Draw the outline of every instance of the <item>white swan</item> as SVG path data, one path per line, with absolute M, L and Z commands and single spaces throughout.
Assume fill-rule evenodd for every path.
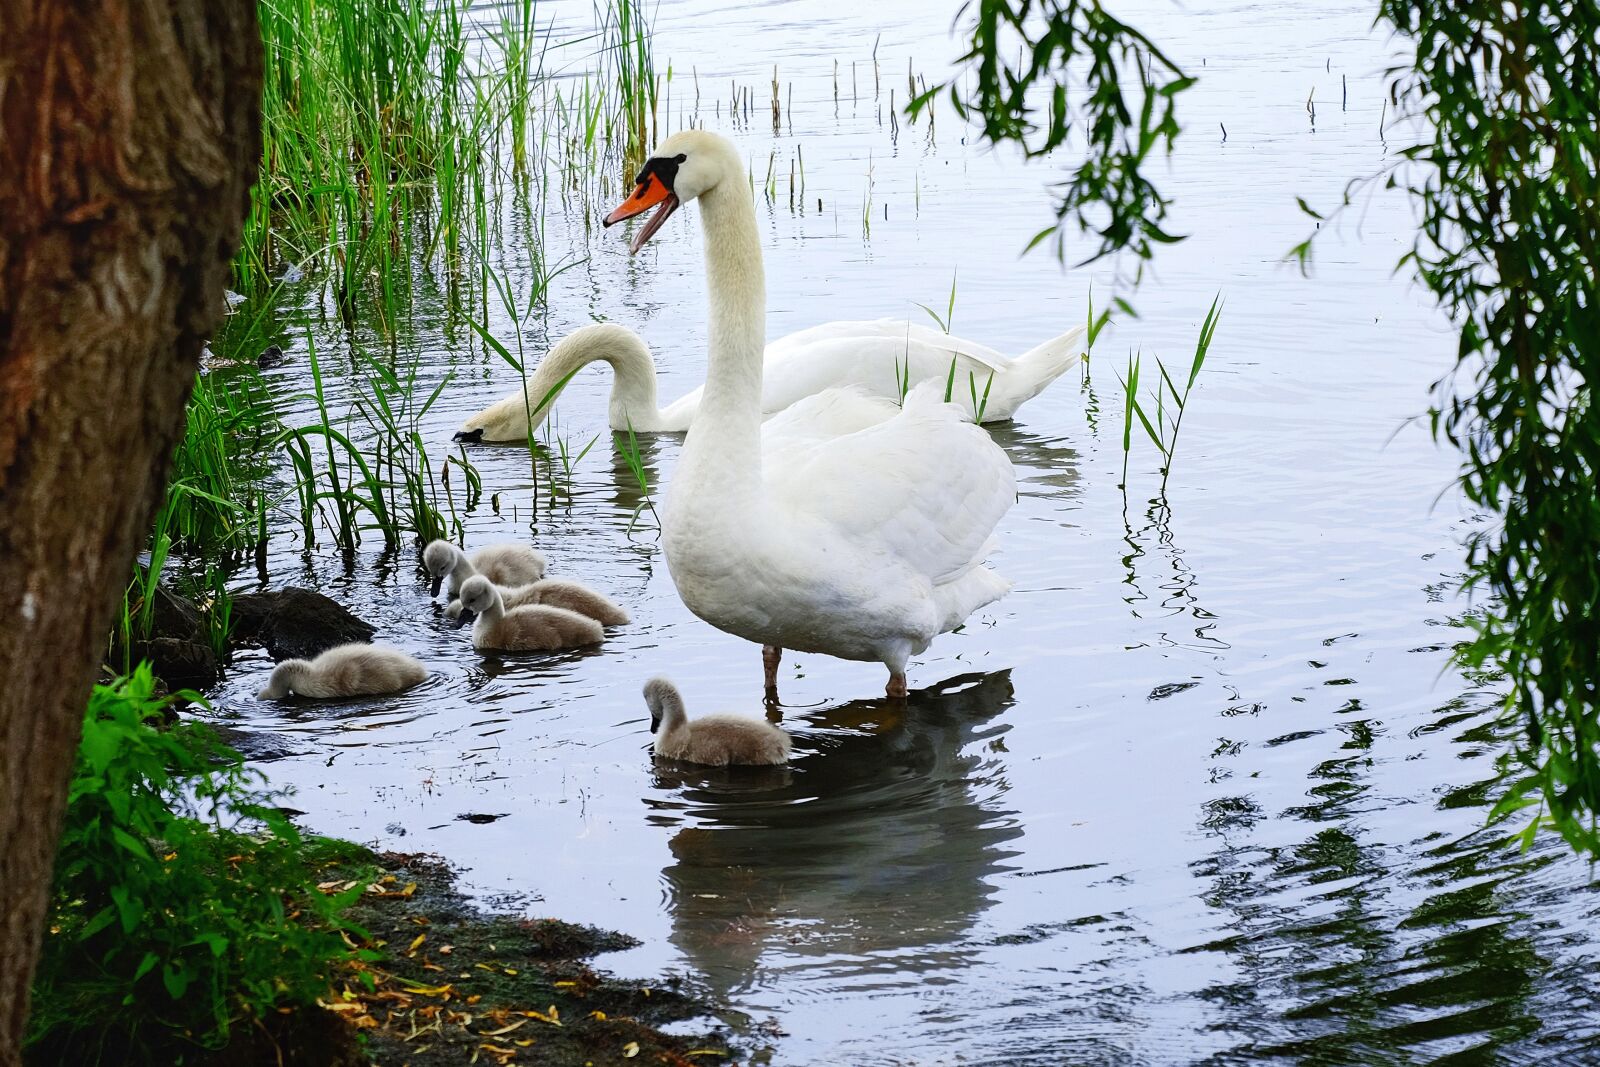
M 518 586 L 541 580 L 549 564 L 543 554 L 527 546 L 513 543 L 492 544 L 478 549 L 468 555 L 449 541 L 435 540 L 426 545 L 423 555 L 424 566 L 432 577 L 431 595 L 437 596 L 447 577 L 449 582 L 448 591 L 452 598 L 457 596 L 462 585 L 468 578 L 481 573 L 493 583 L 505 586 Z
M 763 720 L 734 714 L 716 713 L 689 720 L 680 693 L 669 680 L 658 676 L 645 683 L 644 695 L 651 714 L 651 729 L 654 736 L 653 749 L 656 757 L 711 766 L 747 765 L 752 766 L 780 765 L 788 762 L 792 741 L 786 732 Z
M 471 640 L 476 651 L 551 651 L 578 648 L 602 643 L 604 634 L 600 621 L 564 608 L 542 605 L 506 609 L 499 589 L 484 576 L 476 575 L 464 581 L 460 591 L 462 607 L 476 615 Z
M 951 397 L 971 413 L 981 409 L 982 422 L 1004 421 L 1080 359 L 1081 325 L 1012 360 L 983 345 L 902 320 L 836 321 L 785 336 L 766 347 L 760 410 L 768 416 L 827 388 L 854 386 L 876 396 L 899 399 L 903 388 L 927 380 L 949 383 L 952 358 L 956 365 Z M 574 372 L 595 361 L 608 363 L 615 373 L 607 413 L 612 430 L 646 432 L 686 431 L 700 407 L 703 389 L 698 388 L 663 408 L 658 407 L 656 370 L 650 351 L 638 334 L 620 325 L 607 323 L 580 327 L 556 344 L 526 380 L 526 398 L 520 389 L 465 420 L 455 438 L 471 442 L 523 441 L 544 421 L 562 387 Z
M 784 647 L 887 665 L 890 696 L 905 696 L 907 659 L 982 606 L 1006 594 L 1010 584 L 983 566 L 995 527 L 1016 498 L 1015 475 L 1007 455 L 953 405 L 942 403 L 943 381 L 928 381 L 912 390 L 902 408 L 834 389 L 803 400 L 763 427 L 761 410 L 765 305 L 763 265 L 753 206 L 740 156 L 726 138 L 690 129 L 669 137 L 644 166 L 633 195 L 604 221 L 609 225 L 662 204 L 631 244 L 636 252 L 683 201 L 700 200 L 710 299 L 708 370 L 702 402 L 667 492 L 662 537 L 673 582 L 690 611 L 721 629 L 764 645 L 768 689 L 775 688 L 778 657 Z
M 292 693 L 303 698 L 332 699 L 363 695 L 386 695 L 400 692 L 420 684 L 427 676 L 427 670 L 418 660 L 394 649 L 362 643 L 350 643 L 328 649 L 312 660 L 292 659 L 279 663 L 272 672 L 267 685 L 258 694 L 259 699 L 281 699 Z

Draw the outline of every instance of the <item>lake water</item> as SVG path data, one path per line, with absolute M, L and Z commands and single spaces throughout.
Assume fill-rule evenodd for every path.
M 780 1064 L 1572 1063 L 1600 1058 L 1595 982 L 1600 906 L 1590 868 L 1552 840 L 1519 854 L 1482 829 L 1495 775 L 1497 690 L 1451 668 L 1464 535 L 1477 523 L 1450 484 L 1458 458 L 1428 438 L 1428 386 L 1451 366 L 1454 338 L 1425 295 L 1392 268 L 1413 235 L 1411 207 L 1396 194 L 1365 199 L 1319 243 L 1311 278 L 1282 260 L 1313 224 L 1294 198 L 1325 206 L 1404 143 L 1379 137 L 1384 69 L 1392 52 L 1365 3 L 1176 5 L 1146 0 L 1119 9 L 1202 81 L 1180 101 L 1186 132 L 1161 178 L 1187 242 L 1165 249 L 1090 361 L 993 431 L 1017 465 L 1021 492 L 992 563 L 1016 589 L 913 662 L 908 702 L 885 702 L 882 667 L 789 654 L 780 679 L 797 758 L 784 773 L 668 775 L 652 769 L 641 682 L 666 672 L 696 710 L 761 711 L 760 651 L 693 618 L 678 601 L 648 514 L 628 533 L 640 492 L 606 437 L 576 467 L 571 501 L 541 510 L 533 540 L 565 575 L 606 590 L 636 615 L 595 654 L 480 657 L 439 615 L 409 557 L 302 555 L 289 526 L 273 541 L 272 580 L 320 587 L 428 663 L 435 677 L 401 698 L 325 706 L 257 702 L 266 657 L 244 656 L 214 694 L 220 719 L 287 740 L 299 754 L 266 765 L 313 829 L 450 859 L 476 894 L 634 934 L 643 946 L 601 962 L 624 975 L 680 974 L 724 999 L 759 1061 Z M 673 63 L 672 126 L 701 86 L 700 119 L 736 137 L 755 163 L 773 336 L 824 320 L 943 311 L 955 275 L 954 331 L 1015 354 L 1083 320 L 1091 275 L 1019 250 L 1051 217 L 1046 187 L 1064 163 L 978 148 L 948 113 L 890 136 L 888 92 L 904 103 L 907 58 L 931 81 L 957 52 L 950 4 L 662 0 L 656 19 L 658 64 Z M 577 262 L 555 281 L 532 348 L 596 317 L 638 328 L 655 350 L 668 400 L 702 381 L 706 312 L 697 209 L 681 211 L 641 256 L 552 203 L 545 212 L 547 258 Z M 1215 293 L 1226 301 L 1210 361 L 1194 393 L 1164 501 L 1149 442 L 1136 441 L 1123 493 L 1119 372 L 1132 348 L 1186 367 L 1200 320 Z M 423 432 L 442 455 L 459 420 L 513 387 L 508 367 L 441 333 L 424 309 L 415 325 L 425 387 L 456 372 Z M 502 505 L 467 517 L 469 546 L 529 536 L 527 451 L 481 447 L 470 454 Z M 560 428 L 579 447 L 604 429 L 608 370 L 582 372 L 559 402 Z M 308 383 L 303 335 L 268 384 L 285 399 Z M 642 443 L 656 485 L 670 481 L 681 442 L 668 435 Z M 793 99 L 776 136 L 768 112 L 773 64 Z M 730 80 L 755 88 L 751 122 L 729 123 Z M 803 149 L 806 193 L 791 210 L 786 176 Z M 775 202 L 759 193 L 770 157 L 780 177 Z M 550 9 L 563 27 L 588 17 L 571 2 Z M 872 99 L 875 38 L 883 91 Z M 1114 278 L 1093 274 L 1102 305 Z

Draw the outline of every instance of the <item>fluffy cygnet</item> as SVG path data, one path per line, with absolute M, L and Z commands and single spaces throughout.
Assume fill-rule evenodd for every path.
M 594 619 L 563 608 L 544 605 L 528 606 L 506 610 L 499 589 L 484 576 L 478 575 L 466 580 L 461 589 L 461 602 L 464 609 L 477 615 L 472 632 L 472 644 L 477 650 L 548 651 L 577 648 L 601 643 L 604 634 L 600 623 Z
M 267 686 L 257 694 L 262 699 L 281 699 L 291 693 L 305 698 L 328 699 L 367 695 L 383 695 L 397 693 L 421 683 L 427 676 L 427 669 L 414 658 L 393 649 L 362 643 L 350 643 L 328 649 L 312 660 L 294 659 L 284 661 L 275 666 Z
M 651 714 L 655 756 L 662 758 L 713 766 L 742 765 L 777 765 L 787 763 L 792 741 L 786 732 L 761 719 L 725 713 L 705 715 L 693 720 L 688 719 L 681 696 L 675 686 L 665 678 L 657 677 L 644 684 L 644 695 Z
M 543 605 L 568 609 L 597 620 L 604 626 L 624 625 L 632 621 L 628 612 L 609 598 L 576 581 L 556 578 L 546 578 L 529 584 L 510 588 L 499 588 L 504 608 L 508 611 L 520 607 Z M 463 614 L 461 602 L 454 599 L 446 609 L 446 617 L 454 619 Z
M 476 550 L 469 555 L 451 542 L 436 539 L 425 547 L 423 558 L 425 567 L 433 579 L 431 594 L 437 596 L 447 577 L 449 594 L 455 598 L 466 579 L 480 573 L 494 583 L 505 586 L 519 586 L 539 580 L 547 570 L 547 560 L 543 554 L 527 546 L 513 543 L 492 544 Z

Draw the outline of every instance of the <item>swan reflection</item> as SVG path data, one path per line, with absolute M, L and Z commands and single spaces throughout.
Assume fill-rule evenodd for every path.
M 992 897 L 991 883 L 1015 851 L 1006 846 L 1023 833 L 1015 813 L 1002 806 L 1008 785 L 998 737 L 1010 728 L 993 720 L 1014 701 L 1008 672 L 965 675 L 911 694 L 906 701 L 859 700 L 790 720 L 797 752 L 787 767 L 710 769 L 678 765 L 657 768 L 656 785 L 668 793 L 651 799 L 651 821 L 679 828 L 669 843 L 675 861 L 662 871 L 675 944 L 711 984 L 724 994 L 746 986 L 764 961 L 831 957 L 829 969 L 865 974 L 881 967 L 912 978 L 960 964 L 959 942 Z

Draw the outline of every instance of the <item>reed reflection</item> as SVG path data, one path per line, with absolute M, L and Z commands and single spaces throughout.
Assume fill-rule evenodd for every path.
M 1014 702 L 1009 672 L 961 675 L 895 703 L 882 699 L 857 701 L 790 719 L 797 754 L 789 767 L 724 770 L 661 768 L 655 784 L 671 793 L 651 800 L 651 822 L 679 827 L 670 844 L 675 861 L 662 872 L 673 923 L 672 940 L 714 987 L 725 994 L 748 986 L 763 962 L 778 954 L 822 960 L 836 978 L 881 971 L 904 983 L 961 965 L 963 953 L 957 946 L 994 895 L 990 884 L 1016 850 L 1006 847 L 1023 833 L 1015 812 L 1002 807 L 1008 785 L 999 737 L 1010 728 L 993 720 Z
M 1240 1057 L 1278 1062 L 1351 1063 L 1408 1062 L 1506 1062 L 1506 1051 L 1541 1028 L 1530 1000 L 1538 984 L 1551 982 L 1553 966 L 1505 885 L 1531 876 L 1548 857 L 1516 855 L 1489 830 L 1454 839 L 1433 833 L 1425 842 L 1411 839 L 1420 818 L 1382 819 L 1387 803 L 1370 781 L 1385 731 L 1377 719 L 1346 719 L 1336 725 L 1346 737 L 1337 754 L 1313 766 L 1305 802 L 1284 812 L 1309 827 L 1303 840 L 1268 845 L 1256 840 L 1254 830 L 1265 814 L 1250 795 L 1219 798 L 1207 804 L 1201 828 L 1219 843 L 1215 853 L 1194 872 L 1207 882 L 1204 902 L 1229 917 L 1226 936 L 1193 949 L 1225 954 L 1237 969 L 1237 978 L 1208 988 L 1205 998 L 1228 1009 L 1237 1046 L 1207 1063 L 1237 1063 Z M 1437 713 L 1445 722 L 1458 714 L 1449 704 Z M 1458 802 L 1447 793 L 1440 807 Z

